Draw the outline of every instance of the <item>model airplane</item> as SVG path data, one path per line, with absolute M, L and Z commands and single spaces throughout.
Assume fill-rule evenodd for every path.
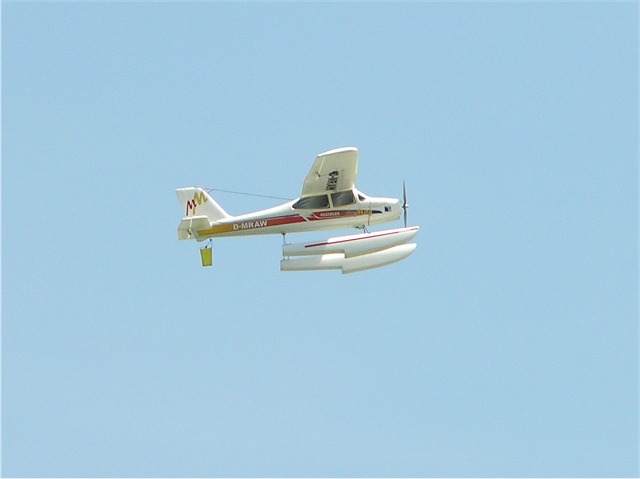
M 304 181 L 300 197 L 285 204 L 268 209 L 232 217 L 202 188 L 196 187 L 176 189 L 177 196 L 185 215 L 178 227 L 178 240 L 194 239 L 198 241 L 221 237 L 267 234 L 283 234 L 321 230 L 356 228 L 366 231 L 362 234 L 330 238 L 325 241 L 283 245 L 282 271 L 340 269 L 344 274 L 379 267 L 399 261 L 412 253 L 416 245 L 407 243 L 416 236 L 419 227 L 407 227 L 407 212 L 406 191 L 403 184 L 403 203 L 398 199 L 367 196 L 355 188 L 358 158 L 358 150 L 354 146 L 332 150 L 319 154 Z M 404 209 L 404 228 L 369 233 L 368 226 L 398 220 L 402 213 Z

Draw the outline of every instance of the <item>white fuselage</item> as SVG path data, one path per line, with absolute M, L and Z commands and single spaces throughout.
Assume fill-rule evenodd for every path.
M 232 216 L 213 222 L 210 227 L 194 231 L 196 239 L 201 240 L 209 238 L 235 236 L 266 234 L 282 234 L 323 230 L 355 228 L 362 228 L 399 219 L 401 214 L 401 205 L 399 199 L 366 196 L 354 188 L 353 191 L 321 195 L 293 200 L 277 207 L 237 216 Z

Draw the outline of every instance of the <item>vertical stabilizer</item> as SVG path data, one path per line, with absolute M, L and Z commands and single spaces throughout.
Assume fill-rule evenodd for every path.
M 215 222 L 230 218 L 230 215 L 203 189 L 199 187 L 191 187 L 187 188 L 181 188 L 176 190 L 177 195 L 185 217 L 206 216 L 210 222 Z

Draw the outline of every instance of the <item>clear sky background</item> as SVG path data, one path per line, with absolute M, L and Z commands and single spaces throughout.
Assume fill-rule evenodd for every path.
M 9 476 L 636 476 L 638 472 L 638 292 L 637 273 L 638 173 L 638 5 L 634 3 L 234 4 L 2 3 L 2 475 Z M 410 223 L 421 225 L 416 252 L 407 260 L 382 269 L 342 276 L 337 272 L 280 273 L 280 236 L 224 239 L 214 242 L 214 268 L 201 268 L 196 242 L 178 242 L 176 228 L 182 216 L 174 188 L 196 185 L 294 198 L 317 152 L 350 145 L 360 148 L 358 187 L 367 194 L 399 197 L 405 178 L 410 199 Z M 215 198 L 233 215 L 276 205 L 279 201 L 218 193 Z M 332 233 L 315 233 L 292 239 L 323 239 Z

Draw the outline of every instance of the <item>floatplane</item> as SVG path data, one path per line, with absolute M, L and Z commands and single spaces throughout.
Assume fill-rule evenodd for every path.
M 407 226 L 407 210 L 406 189 L 403 182 L 403 199 L 368 196 L 355 188 L 358 160 L 358 149 L 354 147 L 345 147 L 318 154 L 304 181 L 300 197 L 276 207 L 232 217 L 214 200 L 207 189 L 199 187 L 180 188 L 175 191 L 185 216 L 178 225 L 178 239 L 202 241 L 225 237 L 271 234 L 283 234 L 282 259 L 280 265 L 280 271 L 341 270 L 343 274 L 380 267 L 402 260 L 414 251 L 416 244 L 409 242 L 418 234 L 419 226 Z M 364 233 L 335 237 L 320 241 L 290 244 L 286 242 L 286 234 L 349 228 L 356 228 Z M 376 232 L 369 231 L 370 226 L 398 220 L 404 212 L 404 227 Z M 210 240 L 208 245 L 201 249 L 203 267 L 212 265 L 212 249 Z

